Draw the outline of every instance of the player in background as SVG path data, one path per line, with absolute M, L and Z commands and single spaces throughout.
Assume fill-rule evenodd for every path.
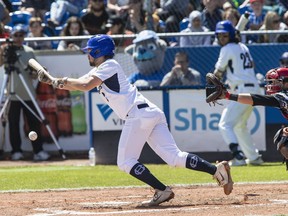
M 286 67 L 275 68 L 270 70 L 266 73 L 265 80 L 267 82 L 266 89 L 266 95 L 253 94 L 249 93 L 243 93 L 235 94 L 230 92 L 224 92 L 225 96 L 224 95 L 225 99 L 234 101 L 239 103 L 244 104 L 255 106 L 265 106 L 278 108 L 282 114 L 285 119 L 288 119 L 288 105 L 287 107 L 288 101 L 288 68 Z M 278 130 L 274 137 L 274 142 L 277 146 L 277 150 L 279 150 L 284 157 L 284 163 L 286 160 L 286 170 L 288 170 L 288 127 L 285 127 Z
M 218 60 L 215 65 L 214 73 L 218 78 L 223 79 L 226 74 L 226 81 L 232 93 L 240 93 L 244 92 L 249 93 L 260 94 L 261 90 L 259 86 L 258 81 L 255 75 L 253 59 L 247 46 L 240 42 L 238 37 L 236 35 L 235 29 L 230 21 L 226 20 L 217 23 L 215 33 L 221 48 Z M 252 138 L 247 126 L 247 122 L 254 108 L 250 105 L 241 104 L 231 101 L 223 110 L 219 124 L 219 129 L 225 142 L 229 146 L 233 159 L 229 161 L 229 166 L 242 166 L 248 164 L 255 165 L 259 165 L 263 163 L 262 158 L 255 146 Z
M 288 52 L 284 52 L 281 56 L 279 60 L 280 62 L 280 67 L 288 67 Z
M 95 35 L 88 40 L 87 45 L 83 50 L 88 53 L 89 64 L 93 67 L 87 74 L 77 79 L 65 77 L 63 78 L 55 78 L 52 83 L 55 87 L 70 90 L 88 91 L 94 88 L 98 89 L 100 97 L 107 103 L 120 118 L 125 120 L 120 139 L 118 149 L 117 164 L 120 169 L 155 189 L 155 193 L 152 199 L 141 204 L 144 206 L 156 206 L 163 202 L 168 201 L 174 197 L 174 193 L 169 186 L 167 186 L 160 181 L 150 172 L 146 166 L 138 161 L 145 142 L 147 141 L 151 148 L 169 165 L 179 167 L 185 167 L 189 169 L 206 172 L 214 177 L 224 188 L 224 193 L 227 195 L 231 193 L 233 188 L 233 182 L 230 175 L 230 168 L 227 161 L 223 161 L 215 165 L 208 162 L 196 155 L 191 153 L 183 152 L 178 148 L 168 128 L 166 119 L 163 111 L 141 94 L 134 85 L 130 84 L 123 70 L 118 62 L 113 59 L 115 48 L 114 42 L 110 36 L 106 35 Z

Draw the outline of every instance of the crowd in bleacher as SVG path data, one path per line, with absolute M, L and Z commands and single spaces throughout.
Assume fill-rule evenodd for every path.
M 27 33 L 26 37 L 69 36 L 104 34 L 136 34 L 143 30 L 148 29 L 152 30 L 158 33 L 185 32 L 205 32 L 214 31 L 217 22 L 223 20 L 230 20 L 235 26 L 239 20 L 241 15 L 248 11 L 250 11 L 249 22 L 244 30 L 288 30 L 288 0 L 0 0 L 0 19 L 1 23 L 0 32 L 0 37 L 8 37 L 14 26 L 21 24 L 23 28 L 26 28 Z M 202 45 L 211 45 L 216 44 L 213 36 L 184 36 L 180 37 L 165 38 L 168 45 L 184 47 Z M 70 49 L 74 50 L 81 47 L 81 41 L 53 41 L 49 42 L 30 42 L 28 45 L 35 49 L 56 49 L 61 50 Z M 288 37 L 284 35 L 271 34 L 269 35 L 251 35 L 242 38 L 243 42 L 252 43 L 288 42 Z M 115 41 L 118 46 L 126 46 L 132 43 L 131 39 L 120 40 L 122 41 Z

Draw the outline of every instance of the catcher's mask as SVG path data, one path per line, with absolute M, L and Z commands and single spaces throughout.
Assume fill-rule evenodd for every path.
M 275 68 L 268 71 L 265 76 L 265 80 L 267 84 L 265 86 L 266 90 L 266 94 L 270 95 L 282 91 L 283 89 L 284 82 L 288 82 L 288 68 Z
M 235 32 L 236 32 L 234 27 L 230 20 L 223 20 L 225 21 L 221 21 L 216 24 L 216 28 L 215 32 L 216 36 L 216 38 L 219 33 L 229 33 L 229 37 L 230 41 L 234 41 L 235 39 Z
M 81 49 L 85 52 L 89 52 L 89 55 L 93 57 L 94 58 L 98 58 L 102 56 L 114 56 L 115 52 L 115 44 L 113 40 L 110 36 L 102 34 L 97 35 L 93 36 L 88 40 L 86 48 Z

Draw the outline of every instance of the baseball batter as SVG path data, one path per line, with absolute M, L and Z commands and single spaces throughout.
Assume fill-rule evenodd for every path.
M 155 189 L 155 193 L 152 199 L 141 204 L 144 206 L 155 206 L 160 204 L 173 198 L 174 194 L 170 187 L 165 185 L 156 178 L 147 168 L 147 167 L 138 161 L 140 154 L 145 143 L 147 141 L 151 148 L 168 164 L 172 166 L 185 167 L 189 169 L 206 172 L 212 175 L 224 189 L 224 193 L 227 195 L 231 193 L 233 188 L 233 182 L 231 178 L 229 165 L 227 161 L 223 161 L 215 166 L 196 155 L 179 150 L 168 128 L 164 113 L 157 106 L 151 102 L 140 93 L 135 86 L 129 83 L 122 68 L 117 61 L 113 59 L 115 47 L 114 42 L 108 35 L 97 35 L 90 38 L 86 46 L 83 50 L 88 53 L 88 59 L 90 64 L 93 68 L 85 75 L 77 79 L 65 77 L 63 78 L 54 78 L 48 82 L 56 87 L 71 90 L 75 90 L 88 91 L 94 88 L 98 89 L 100 95 L 103 99 L 114 111 L 120 118 L 125 120 L 125 124 L 123 128 L 119 142 L 118 151 L 117 164 L 120 169 L 131 175 L 141 181 L 149 185 Z
M 225 20 L 217 23 L 215 32 L 219 45 L 222 46 L 220 52 L 218 60 L 216 64 L 214 73 L 217 77 L 222 78 L 224 77 L 224 73 L 226 73 L 226 81 L 232 92 L 239 93 L 245 92 L 247 93 L 262 94 L 254 70 L 254 65 L 252 57 L 247 46 L 240 42 L 236 36 L 235 29 L 230 21 Z M 254 144 L 250 133 L 247 127 L 247 122 L 253 110 L 251 105 L 242 104 L 231 101 L 223 111 L 219 124 L 219 128 L 224 140 L 229 147 L 233 157 L 233 159 L 229 161 L 230 166 L 240 166 L 248 164 L 259 165 L 263 163 L 263 161 Z M 245 161 L 245 155 L 247 159 Z

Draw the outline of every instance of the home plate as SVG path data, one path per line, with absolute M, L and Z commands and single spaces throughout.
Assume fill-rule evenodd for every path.
M 94 206 L 103 207 L 118 207 L 132 204 L 134 202 L 129 202 L 113 201 L 108 201 L 106 202 L 97 202 L 89 203 L 91 202 L 87 203 L 89 202 L 81 203 L 78 204 L 83 205 L 87 207 L 96 207 Z

